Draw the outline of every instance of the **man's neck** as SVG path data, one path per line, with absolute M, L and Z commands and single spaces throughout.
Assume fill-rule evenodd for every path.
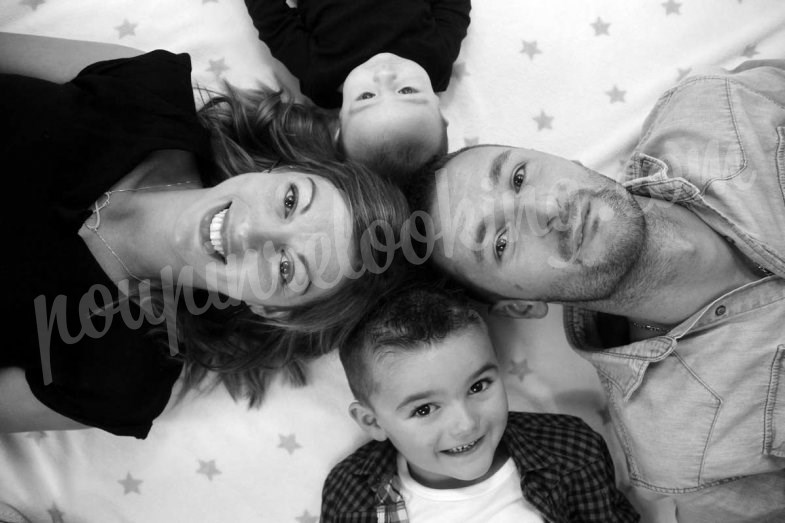
M 605 299 L 581 304 L 585 308 L 627 317 L 633 320 L 664 325 L 673 325 L 682 321 L 714 299 L 757 278 L 741 254 L 732 247 L 718 234 L 685 207 L 647 198 L 636 197 L 645 211 L 647 235 L 642 254 L 611 296 Z

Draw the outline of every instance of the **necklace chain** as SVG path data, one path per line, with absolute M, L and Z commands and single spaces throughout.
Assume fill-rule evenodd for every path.
M 92 213 L 95 217 L 95 223 L 91 225 L 85 222 L 85 227 L 94 233 L 106 247 L 111 254 L 120 264 L 128 276 L 141 283 L 143 280 L 132 272 L 127 265 L 101 234 L 98 229 L 101 223 L 101 218 L 100 211 L 107 207 L 111 201 L 111 196 L 116 193 L 125 192 L 134 192 L 178 186 L 191 184 L 191 181 L 184 181 L 175 183 L 162 185 L 146 186 L 137 188 L 119 189 L 107 191 L 103 194 L 104 198 L 102 202 L 97 201 L 93 204 Z
M 662 333 L 670 331 L 668 328 L 656 326 L 645 323 L 641 323 L 631 320 L 630 319 L 630 323 L 635 326 L 643 329 L 655 332 L 659 332 Z

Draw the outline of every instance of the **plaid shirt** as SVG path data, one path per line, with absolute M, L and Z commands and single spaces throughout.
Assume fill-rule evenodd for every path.
M 568 415 L 511 412 L 501 441 L 514 461 L 521 477 L 521 488 L 524 496 L 549 523 L 576 522 L 638 522 L 639 515 L 615 485 L 614 467 L 603 438 L 578 418 Z M 397 451 L 389 442 L 371 441 L 334 467 L 327 478 L 323 489 L 321 523 L 408 523 L 409 519 L 401 493 L 396 461 Z

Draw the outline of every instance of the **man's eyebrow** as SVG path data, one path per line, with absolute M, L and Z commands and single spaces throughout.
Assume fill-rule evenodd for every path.
M 501 171 L 504 164 L 510 156 L 512 149 L 507 149 L 495 157 L 491 165 L 488 177 L 491 182 L 493 187 L 497 186 L 501 175 Z
M 477 246 L 482 246 L 487 232 L 487 227 L 484 220 L 479 223 L 479 224 L 475 232 L 473 254 L 477 262 L 478 263 L 482 263 L 484 259 L 484 249 Z

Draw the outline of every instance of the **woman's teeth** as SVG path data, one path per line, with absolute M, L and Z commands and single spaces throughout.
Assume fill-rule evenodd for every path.
M 471 449 L 476 445 L 479 439 L 463 445 L 444 451 L 447 453 L 450 454 L 459 454 L 467 451 Z
M 210 225 L 209 236 L 210 242 L 215 251 L 225 257 L 225 253 L 222 238 L 221 231 L 225 216 L 228 212 L 228 208 L 217 213 L 211 221 Z

